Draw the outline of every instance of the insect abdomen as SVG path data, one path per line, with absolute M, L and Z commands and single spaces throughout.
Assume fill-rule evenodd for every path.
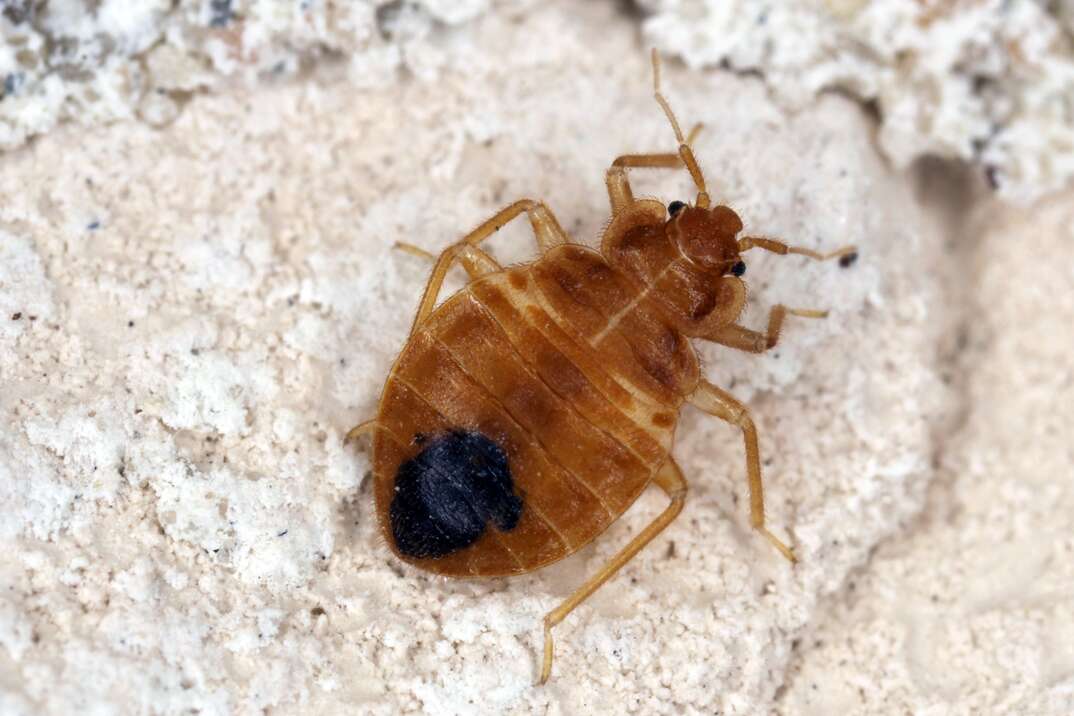
M 460 575 L 493 575 L 528 571 L 570 554 L 597 536 L 635 500 L 665 459 L 672 424 L 657 428 L 639 425 L 622 410 L 623 401 L 633 403 L 633 397 L 575 347 L 565 346 L 566 334 L 546 321 L 543 326 L 527 308 L 528 282 L 511 277 L 525 268 L 479 280 L 444 304 L 421 326 L 400 357 L 383 398 L 375 450 L 377 503 L 388 538 L 399 555 L 437 573 Z M 456 431 L 479 435 L 498 446 L 506 458 L 521 511 L 514 527 L 479 519 L 483 508 L 466 505 L 460 529 L 448 537 L 422 537 L 423 516 L 413 521 L 419 534 L 399 538 L 394 529 L 390 506 L 412 486 L 398 483 L 403 478 L 412 481 L 413 464 L 427 443 Z M 460 494 L 457 485 L 444 492 L 448 502 Z M 414 509 L 415 500 L 407 496 L 406 509 Z

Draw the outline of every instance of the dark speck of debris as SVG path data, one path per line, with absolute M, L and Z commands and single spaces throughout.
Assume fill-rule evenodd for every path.
M 839 266 L 842 268 L 847 268 L 853 265 L 857 261 L 858 257 L 858 252 L 851 252 L 839 258 Z
M 15 321 L 20 320 L 22 316 L 22 312 L 17 312 L 12 314 L 11 319 Z
M 95 220 L 87 225 L 87 229 L 92 231 L 100 228 L 101 224 L 99 220 Z
M 327 612 L 320 606 L 317 606 L 311 609 L 311 615 L 315 617 L 323 615 Z
M 985 172 L 986 179 L 990 187 L 994 190 L 999 189 L 999 184 L 998 171 L 996 167 L 990 165 L 986 167 Z
M 12 73 L 5 76 L 3 84 L 3 96 L 7 96 L 16 94 L 23 82 L 23 77 L 21 73 Z
M 129 320 L 127 323 L 127 325 L 130 329 L 130 327 L 134 327 L 135 324 L 133 320 Z
M 377 27 L 383 39 L 392 39 L 395 26 L 399 17 L 406 8 L 406 4 L 401 0 L 393 0 L 377 7 L 375 11 L 375 18 Z
M 36 13 L 36 9 L 30 0 L 14 0 L 0 3 L 3 8 L 2 13 L 13 24 L 17 25 L 28 19 L 32 19 Z
M 277 537 L 281 537 L 285 536 L 288 532 L 288 530 L 286 529 L 282 531 L 278 533 L 277 532 Z
M 226 27 L 233 17 L 231 6 L 231 0 L 210 0 L 210 26 L 218 28 Z

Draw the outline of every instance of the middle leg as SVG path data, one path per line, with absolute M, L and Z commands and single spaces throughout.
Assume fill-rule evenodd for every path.
M 797 560 L 792 550 L 766 528 L 762 477 L 760 466 L 757 431 L 747 408 L 728 393 L 706 381 L 702 381 L 688 401 L 705 412 L 724 420 L 740 428 L 744 438 L 750 497 L 751 526 L 758 531 L 786 558 L 793 563 Z
M 747 328 L 738 324 L 726 324 L 701 338 L 733 348 L 753 353 L 762 353 L 776 346 L 779 340 L 782 324 L 786 315 L 791 315 L 810 318 L 825 318 L 829 313 L 823 310 L 803 309 L 794 309 L 778 304 L 770 310 L 767 330 L 763 332 Z

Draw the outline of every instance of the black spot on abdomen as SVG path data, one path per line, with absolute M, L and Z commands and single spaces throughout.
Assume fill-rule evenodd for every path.
M 400 553 L 415 558 L 434 558 L 444 556 L 474 543 L 484 532 L 489 521 L 499 530 L 508 531 L 516 527 L 522 511 L 522 500 L 515 493 L 506 455 L 498 445 L 479 433 L 457 430 L 429 440 L 419 454 L 401 465 L 396 476 L 395 493 L 388 511 L 393 537 Z

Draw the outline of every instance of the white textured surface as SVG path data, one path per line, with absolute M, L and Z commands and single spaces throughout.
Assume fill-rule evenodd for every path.
M 1005 197 L 1025 202 L 1067 185 L 1074 173 L 1074 4 L 1068 0 L 982 0 L 978 2 L 909 2 L 905 0 L 632 0 L 606 0 L 645 18 L 645 38 L 695 67 L 722 64 L 739 71 L 759 73 L 784 105 L 798 110 L 829 89 L 872 102 L 882 119 L 879 137 L 886 156 L 902 167 L 925 154 L 973 160 Z M 134 117 L 157 126 L 173 122 L 193 94 L 224 90 L 237 80 L 248 85 L 303 76 L 320 64 L 343 68 L 354 83 L 375 87 L 396 81 L 400 69 L 429 80 L 457 53 L 456 41 L 469 23 L 489 11 L 517 26 L 508 32 L 523 32 L 535 0 L 186 0 L 131 3 L 120 0 L 8 0 L 0 13 L 0 148 L 12 148 L 66 120 L 88 125 Z
M 10 0 L 2 4 L 0 24 L 0 148 L 12 148 L 66 120 L 88 125 L 135 117 L 157 126 L 173 121 L 193 94 L 225 88 L 230 80 L 270 82 L 299 75 L 319 62 L 343 59 L 354 82 L 368 85 L 390 82 L 399 67 L 422 75 L 440 62 L 436 39 L 426 42 L 436 27 L 442 40 L 447 28 L 470 20 L 486 10 L 489 0 L 141 0 Z
M 979 2 L 909 2 L 905 0 L 793 0 L 786 2 L 758 2 L 754 0 L 641 0 L 640 4 L 655 13 L 645 24 L 647 37 L 663 49 L 680 55 L 692 67 L 725 64 L 739 71 L 757 71 L 783 101 L 795 107 L 810 103 L 818 92 L 831 88 L 875 103 L 881 119 L 879 141 L 887 156 L 903 167 L 925 153 L 977 161 L 1005 197 L 1027 201 L 1067 185 L 1074 179 L 1074 9 L 1069 0 L 1049 3 L 1030 0 L 983 0 Z
M 964 275 L 971 296 L 967 338 L 957 369 L 966 385 L 968 411 L 964 423 L 937 455 L 941 478 L 930 496 L 928 515 L 910 537 L 879 549 L 868 570 L 852 578 L 846 592 L 809 639 L 813 646 L 792 671 L 780 711 L 789 714 L 1074 714 L 1074 504 L 1072 425 L 1074 417 L 1070 327 L 1074 321 L 1074 269 L 1065 257 L 1074 238 L 1074 194 L 1069 193 L 1031 211 L 1015 213 L 992 206 L 968 222 L 966 234 L 973 238 Z
M 672 134 L 650 96 L 648 66 L 629 21 L 602 5 L 552 4 L 518 22 L 496 15 L 477 20 L 432 67 L 439 80 L 364 92 L 327 69 L 305 82 L 193 99 L 174 123 L 160 132 L 133 121 L 92 133 L 62 129 L 5 158 L 0 178 L 0 423 L 0 494 L 9 516 L 0 533 L 0 710 L 13 713 L 140 712 L 496 713 L 517 712 L 757 713 L 772 708 L 795 647 L 848 575 L 923 504 L 937 430 L 953 402 L 939 381 L 938 339 L 956 313 L 938 288 L 947 258 L 900 176 L 892 175 L 871 146 L 871 126 L 852 102 L 832 96 L 788 119 L 755 79 L 667 70 L 667 90 L 683 120 L 707 123 L 697 148 L 716 194 L 741 212 L 749 229 L 820 249 L 858 242 L 862 257 L 850 270 L 791 257 L 749 257 L 752 326 L 775 301 L 834 309 L 827 321 L 789 320 L 780 349 L 762 358 L 706 347 L 709 374 L 753 405 L 762 436 L 772 528 L 796 541 L 802 562 L 793 570 L 748 529 L 741 439 L 729 427 L 687 411 L 676 452 L 694 489 L 682 519 L 557 630 L 559 649 L 553 683 L 534 689 L 542 616 L 654 514 L 662 500 L 650 495 L 593 547 L 538 574 L 508 581 L 450 582 L 400 567 L 378 543 L 364 456 L 341 447 L 341 434 L 374 410 L 381 381 L 401 343 L 429 266 L 389 248 L 396 239 L 439 249 L 506 202 L 524 194 L 544 198 L 579 240 L 593 241 L 606 218 L 602 170 L 618 152 L 670 149 Z M 638 192 L 680 199 L 690 186 L 683 173 L 637 174 Z M 529 233 L 513 225 L 494 244 L 501 257 L 531 256 Z

